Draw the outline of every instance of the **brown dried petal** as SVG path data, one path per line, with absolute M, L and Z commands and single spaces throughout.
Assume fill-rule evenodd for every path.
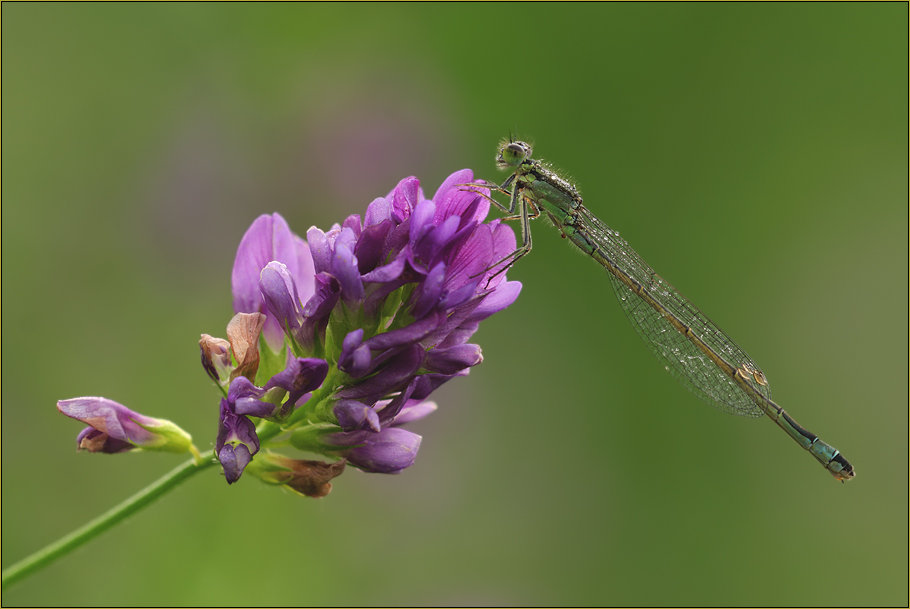
M 258 370 L 259 360 L 258 342 L 261 331 L 267 317 L 260 313 L 237 313 L 227 325 L 227 333 L 237 366 L 231 375 L 231 380 L 240 376 L 244 376 L 253 381 Z
M 293 472 L 292 478 L 284 484 L 299 493 L 314 498 L 319 498 L 328 495 L 332 487 L 330 480 L 340 475 L 345 470 L 346 459 L 331 463 L 327 463 L 319 461 L 295 460 L 289 464 Z

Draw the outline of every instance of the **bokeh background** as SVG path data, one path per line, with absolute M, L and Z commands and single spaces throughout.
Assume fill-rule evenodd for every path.
M 4 568 L 103 512 L 183 461 L 183 456 L 75 454 L 77 423 L 56 413 L 56 399 L 102 394 L 143 412 L 177 421 L 205 448 L 214 442 L 219 397 L 198 363 L 198 334 L 221 335 L 231 315 L 230 272 L 238 240 L 257 214 L 278 211 L 299 234 L 359 212 L 409 174 L 419 176 L 429 195 L 450 172 L 469 166 L 481 177 L 502 180 L 492 164 L 497 142 L 511 131 L 536 141 L 536 155 L 564 168 L 580 185 L 586 204 L 761 363 L 779 401 L 797 420 L 845 453 L 859 471 L 856 480 L 841 486 L 769 421 L 736 418 L 707 407 L 664 372 L 626 320 L 603 272 L 538 221 L 534 252 L 508 273 L 525 284 L 520 300 L 480 328 L 485 362 L 438 392 L 439 411 L 413 428 L 425 437 L 416 465 L 397 477 L 347 472 L 325 500 L 308 500 L 246 478 L 232 488 L 212 469 L 139 514 L 2 595 L 3 605 L 906 605 L 908 601 L 908 8 L 906 4 L 240 5 L 182 4 L 5 4 L 2 10 L 2 561 Z

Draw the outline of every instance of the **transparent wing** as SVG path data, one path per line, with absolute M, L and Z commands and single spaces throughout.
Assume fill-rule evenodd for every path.
M 755 418 L 762 416 L 763 412 L 740 386 L 696 345 L 670 323 L 663 314 L 609 272 L 612 285 L 620 303 L 630 321 L 649 348 L 675 378 L 693 393 L 719 410 L 738 415 Z M 623 272 L 640 285 L 658 304 L 691 329 L 694 334 L 734 369 L 741 369 L 751 374 L 755 388 L 770 400 L 771 392 L 762 372 L 752 359 L 731 339 L 665 280 L 655 273 L 619 235 L 582 207 L 578 211 L 577 225 L 616 265 Z

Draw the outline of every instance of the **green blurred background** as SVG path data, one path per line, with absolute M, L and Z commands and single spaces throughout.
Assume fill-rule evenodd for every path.
M 246 478 L 230 488 L 214 470 L 197 477 L 140 514 L 3 594 L 3 605 L 892 605 L 908 604 L 908 75 L 907 4 L 244 5 L 179 4 L 4 4 L 2 10 L 2 405 L 2 563 L 7 567 L 102 512 L 183 461 L 181 456 L 75 454 L 76 423 L 56 413 L 56 399 L 101 394 L 148 414 L 176 420 L 206 449 L 215 441 L 218 395 L 198 364 L 198 334 L 221 335 L 232 313 L 229 280 L 235 249 L 246 227 L 260 213 L 280 211 L 299 234 L 359 212 L 409 174 L 419 176 L 428 195 L 450 172 L 469 166 L 481 177 L 502 180 L 492 163 L 497 142 L 511 131 L 536 141 L 536 154 L 567 170 L 581 187 L 587 205 L 760 362 L 780 403 L 799 421 L 844 452 L 858 470 L 857 480 L 841 486 L 771 423 L 728 416 L 704 405 L 663 371 L 623 315 L 604 273 L 538 221 L 533 252 L 508 274 L 525 284 L 521 298 L 477 333 L 485 363 L 437 392 L 440 411 L 413 428 L 425 438 L 416 465 L 397 477 L 348 472 L 325 500 L 304 499 Z

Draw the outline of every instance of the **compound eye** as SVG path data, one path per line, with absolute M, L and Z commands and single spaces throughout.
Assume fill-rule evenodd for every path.
M 500 164 L 507 166 L 516 166 L 530 156 L 531 148 L 522 142 L 512 142 L 502 147 L 498 160 Z

